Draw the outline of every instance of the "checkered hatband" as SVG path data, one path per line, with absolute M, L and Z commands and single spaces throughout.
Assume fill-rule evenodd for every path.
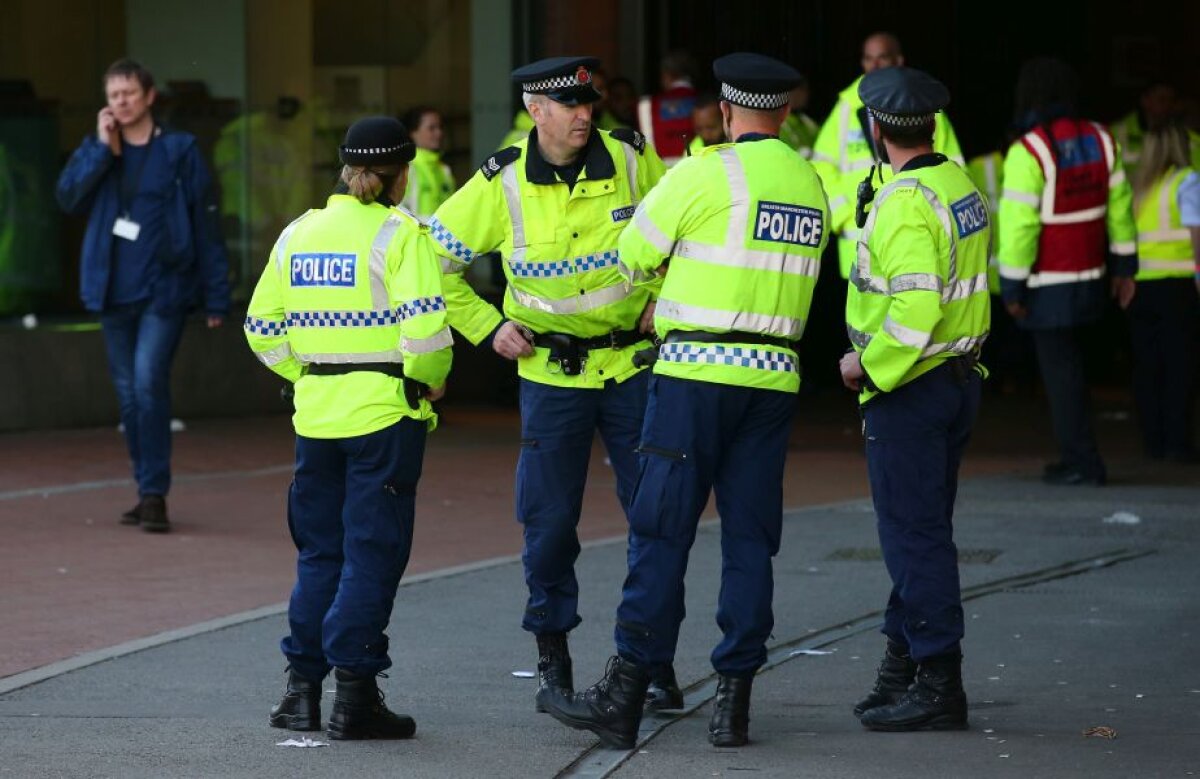
M 528 93 L 541 94 L 563 89 L 591 84 L 591 72 L 585 68 L 581 67 L 574 73 L 569 75 L 563 75 L 535 81 L 522 82 L 522 90 Z
M 869 108 L 869 112 L 881 123 L 899 127 L 916 127 L 924 125 L 934 121 L 935 114 L 905 115 L 892 114 L 875 109 Z
M 761 110 L 773 110 L 787 105 L 789 101 L 789 92 L 773 93 L 767 94 L 747 92 L 734 87 L 727 83 L 721 83 L 721 98 L 731 103 L 747 108 Z

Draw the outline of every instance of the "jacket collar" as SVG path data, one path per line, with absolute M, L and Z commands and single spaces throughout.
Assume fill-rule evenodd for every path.
M 579 178 L 591 180 L 612 179 L 616 174 L 615 165 L 597 129 L 593 127 L 587 143 L 581 153 L 584 158 L 584 174 Z M 535 128 L 529 133 L 526 160 L 526 178 L 531 183 L 547 185 L 563 183 L 558 177 L 554 167 L 543 157 L 537 144 L 537 129 Z

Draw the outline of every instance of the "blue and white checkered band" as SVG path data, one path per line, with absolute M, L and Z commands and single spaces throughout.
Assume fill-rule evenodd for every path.
M 522 82 L 522 90 L 527 93 L 539 94 L 567 88 L 591 84 L 591 71 L 585 68 L 581 68 L 574 73 L 569 75 L 556 76 L 546 79 L 528 82 Z M 579 77 L 582 71 L 584 78 Z
M 247 316 L 244 321 L 244 328 L 248 333 L 266 336 L 275 336 L 284 334 L 286 330 L 283 322 L 263 319 L 250 316 Z
M 389 147 L 379 147 L 357 148 L 343 147 L 341 150 L 343 154 L 356 155 L 382 155 L 391 154 L 402 150 L 404 145 Z
M 366 327 L 385 326 L 398 324 L 400 318 L 395 310 L 354 311 L 307 311 L 287 312 L 286 323 L 288 328 L 321 327 Z
M 743 91 L 727 83 L 721 83 L 721 98 L 738 106 L 760 110 L 773 110 L 788 104 L 790 95 L 786 92 L 765 94 Z
M 601 253 L 583 256 L 565 260 L 549 261 L 521 261 L 509 262 L 514 277 L 535 278 L 563 277 L 575 273 L 582 273 L 618 265 L 619 257 L 617 250 L 609 250 Z
M 899 127 L 915 127 L 924 125 L 934 121 L 935 113 L 912 115 L 903 115 L 887 113 L 873 108 L 869 108 L 870 113 L 880 122 L 886 124 Z
M 666 343 L 659 348 L 659 359 L 663 361 L 684 364 L 697 364 L 720 365 L 793 373 L 798 373 L 796 359 L 786 353 L 770 351 L 765 349 L 736 346 L 714 345 L 703 346 L 683 343 Z
M 474 260 L 475 253 L 452 234 L 437 218 L 433 216 L 428 223 L 431 236 L 449 252 L 462 263 L 470 264 Z

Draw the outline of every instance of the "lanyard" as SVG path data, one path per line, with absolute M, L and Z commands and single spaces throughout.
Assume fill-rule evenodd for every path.
M 119 198 L 121 213 L 128 219 L 131 215 L 132 202 L 140 187 L 145 168 L 153 149 L 153 143 L 159 132 L 158 128 L 154 125 L 149 140 L 145 146 L 141 161 L 132 177 L 126 176 L 124 170 L 126 158 L 122 156 L 121 163 L 121 174 Z

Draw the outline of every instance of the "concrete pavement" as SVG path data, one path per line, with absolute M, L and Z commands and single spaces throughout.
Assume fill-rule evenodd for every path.
M 750 747 L 717 751 L 706 743 L 708 655 L 718 636 L 712 617 L 718 583 L 718 535 L 711 524 L 699 534 L 688 578 L 688 617 L 681 634 L 677 670 L 698 710 L 690 716 L 644 723 L 649 739 L 631 754 L 598 750 L 590 734 L 569 730 L 532 710 L 533 681 L 512 674 L 534 668 L 533 642 L 517 628 L 524 596 L 519 562 L 504 560 L 402 586 L 390 630 L 395 666 L 383 685 L 393 705 L 418 719 L 418 736 L 410 742 L 336 743 L 316 750 L 275 746 L 290 734 L 266 727 L 266 712 L 283 687 L 282 663 L 276 646 L 286 621 L 273 615 L 133 653 L 0 695 L 0 776 L 49 777 L 403 776 L 408 777 L 644 776 L 997 777 L 1184 777 L 1200 771 L 1199 605 L 1200 481 L 1191 469 L 1128 469 L 1122 483 L 1103 489 L 1051 489 L 1020 473 L 978 477 L 965 483 L 959 502 L 958 531 L 968 622 L 965 671 L 973 728 L 963 733 L 877 734 L 862 731 L 848 708 L 870 684 L 882 642 L 875 629 L 887 588 L 868 502 L 857 499 L 788 513 L 776 574 L 775 664 L 756 679 Z M 624 547 L 620 538 L 585 549 L 580 566 L 583 624 L 572 634 L 577 686 L 597 679 L 611 650 L 612 617 L 623 575 Z M 1116 729 L 1114 741 L 1081 735 L 1095 725 Z M 791 654 L 801 648 L 830 654 Z

